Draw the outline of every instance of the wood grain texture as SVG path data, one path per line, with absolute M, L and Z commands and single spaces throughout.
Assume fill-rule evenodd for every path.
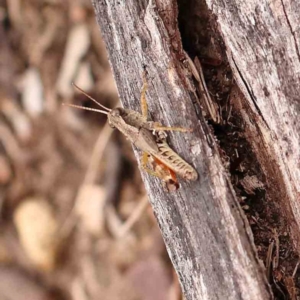
M 133 1 L 93 0 L 95 11 L 108 52 L 122 103 L 126 107 L 140 111 L 139 102 L 143 68 L 147 69 L 149 89 L 147 95 L 151 119 L 169 125 L 188 127 L 195 129 L 193 133 L 169 133 L 169 143 L 172 148 L 197 169 L 200 179 L 193 183 L 181 181 L 181 188 L 175 193 L 165 193 L 159 180 L 142 173 L 148 195 L 159 224 L 170 257 L 178 275 L 186 299 L 271 299 L 266 281 L 263 267 L 261 267 L 256 255 L 249 226 L 243 215 L 218 154 L 214 140 L 197 108 L 193 106 L 194 91 L 190 73 L 181 46 L 180 36 L 177 27 L 177 7 L 175 1 Z M 138 158 L 141 154 L 135 149 Z
M 227 48 L 227 54 L 236 79 L 246 99 L 247 110 L 243 108 L 248 118 L 248 126 L 252 132 L 257 132 L 258 136 L 252 140 L 252 146 L 260 161 L 268 180 L 270 201 L 276 202 L 287 218 L 293 237 L 295 245 L 300 252 L 300 131 L 300 124 L 299 120 L 300 112 L 300 34 L 299 18 L 300 14 L 300 1 L 277 0 L 273 1 L 259 0 L 244 1 L 240 0 L 232 1 L 207 0 L 208 7 L 216 17 L 219 28 Z M 249 121 L 249 114 L 255 115 L 255 125 Z

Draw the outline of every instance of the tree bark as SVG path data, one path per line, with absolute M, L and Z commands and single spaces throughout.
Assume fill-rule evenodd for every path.
M 168 252 L 179 278 L 186 300 L 197 299 L 271 299 L 264 269 L 257 256 L 250 228 L 236 197 L 220 158 L 217 145 L 198 107 L 192 104 L 197 101 L 191 71 L 182 48 L 180 35 L 177 24 L 177 3 L 171 0 L 159 1 L 117 1 L 93 0 L 96 15 L 107 49 L 122 103 L 124 107 L 140 111 L 140 91 L 142 84 L 142 71 L 146 68 L 149 87 L 147 97 L 151 119 L 162 123 L 167 126 L 179 126 L 193 128 L 193 133 L 169 133 L 169 144 L 178 154 L 195 167 L 199 175 L 199 180 L 195 182 L 180 181 L 181 187 L 176 193 L 168 193 L 163 190 L 160 180 L 142 173 L 148 195 L 159 224 Z M 255 83 L 252 76 L 243 72 L 249 65 L 238 56 L 240 52 L 232 52 L 230 47 L 241 50 L 233 34 L 225 37 L 225 32 L 229 27 L 232 7 L 228 7 L 221 1 L 207 2 L 219 17 L 220 28 L 224 31 L 224 39 L 229 38 L 227 43 L 232 66 L 237 70 L 235 74 L 241 77 L 241 85 L 247 86 L 246 91 L 251 101 L 255 99 L 250 106 L 253 110 L 259 107 L 261 115 L 279 94 L 279 88 L 275 92 L 270 84 L 265 86 Z M 271 139 L 271 129 L 277 136 L 279 128 L 273 118 L 280 116 L 278 112 L 268 118 L 261 116 L 260 124 Z M 242 6 L 247 4 L 236 1 L 233 18 L 245 14 Z M 293 152 L 296 146 L 293 134 L 287 137 Z M 277 153 L 284 144 L 278 141 Z M 136 156 L 140 157 L 139 151 L 135 149 Z M 292 172 L 287 180 L 295 177 Z M 268 70 L 262 69 L 265 77 Z M 296 82 L 292 91 L 297 91 Z M 269 104 L 262 100 L 268 98 Z M 241 38 L 243 34 L 235 36 Z M 221 26 L 226 21 L 226 26 Z
M 251 145 L 265 173 L 268 185 L 268 199 L 277 204 L 278 208 L 287 219 L 288 227 L 292 234 L 295 248 L 300 251 L 300 137 L 300 124 L 299 120 L 300 110 L 300 75 L 300 26 L 300 1 L 275 0 L 270 2 L 257 0 L 245 1 L 218 1 L 207 0 L 208 7 L 216 17 L 218 25 L 227 49 L 227 55 L 236 80 L 245 98 L 234 97 L 233 101 L 246 123 L 249 136 L 252 136 Z

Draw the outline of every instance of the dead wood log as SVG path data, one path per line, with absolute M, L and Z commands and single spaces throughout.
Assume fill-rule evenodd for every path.
M 271 2 L 258 0 L 244 1 L 240 0 L 232 1 L 206 0 L 208 7 L 216 17 L 220 32 L 226 45 L 228 58 L 236 80 L 244 96 L 233 97 L 232 101 L 244 119 L 252 147 L 264 171 L 268 185 L 267 191 L 269 200 L 277 205 L 277 209 L 287 220 L 288 229 L 292 234 L 294 245 L 300 252 L 300 121 L 300 86 L 299 82 L 300 66 L 300 29 L 299 25 L 300 7 L 300 1 L 284 1 L 276 0 Z
M 142 71 L 146 68 L 149 87 L 147 97 L 151 119 L 166 124 L 194 128 L 193 134 L 169 133 L 169 143 L 172 148 L 197 169 L 200 179 L 193 183 L 181 181 L 181 188 L 175 193 L 166 193 L 162 188 L 160 181 L 142 172 L 143 177 L 148 195 L 159 224 L 170 257 L 178 275 L 186 299 L 271 299 L 264 271 L 257 257 L 251 231 L 240 207 L 223 166 L 213 137 L 198 108 L 194 108 L 195 95 L 191 72 L 182 48 L 180 35 L 177 24 L 177 6 L 175 1 L 115 1 L 93 0 L 96 15 L 107 49 L 122 103 L 126 107 L 140 111 L 139 99 L 142 82 Z M 136 151 L 137 157 L 141 154 Z

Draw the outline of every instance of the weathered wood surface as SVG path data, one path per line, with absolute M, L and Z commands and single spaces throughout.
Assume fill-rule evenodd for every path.
M 277 203 L 278 208 L 282 210 L 288 221 L 296 248 L 300 253 L 300 135 L 300 13 L 300 2 L 281 0 L 268 1 L 255 0 L 247 1 L 239 0 L 235 1 L 207 0 L 208 7 L 216 17 L 219 29 L 227 47 L 227 54 L 237 81 L 246 98 L 240 106 L 241 114 L 245 114 L 245 120 L 250 134 L 257 137 L 252 139 L 252 146 L 264 170 L 268 183 L 268 192 L 270 200 Z M 251 114 L 256 116 L 254 123 L 251 119 Z
M 149 88 L 147 94 L 150 116 L 155 121 L 160 121 L 164 124 L 191 127 L 195 130 L 192 134 L 173 133 L 169 135 L 170 146 L 197 169 L 200 179 L 193 183 L 181 181 L 181 189 L 175 193 L 166 193 L 162 188 L 160 181 L 142 172 L 145 185 L 171 259 L 178 275 L 187 300 L 196 299 L 270 299 L 264 272 L 257 258 L 250 230 L 237 201 L 218 154 L 214 141 L 200 113 L 196 113 L 192 101 L 194 96 L 191 75 L 185 60 L 177 27 L 177 9 L 174 1 L 117 1 L 93 0 L 96 15 L 106 44 L 123 107 L 140 110 L 139 102 L 143 67 L 147 69 Z

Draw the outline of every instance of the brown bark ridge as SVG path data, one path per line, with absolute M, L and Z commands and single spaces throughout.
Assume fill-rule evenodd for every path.
M 270 299 L 271 297 L 264 270 L 257 257 L 250 229 L 236 198 L 218 153 L 216 144 L 201 114 L 193 105 L 195 94 L 188 65 L 182 47 L 177 24 L 177 9 L 176 2 L 171 0 L 157 1 L 145 1 L 137 0 L 119 1 L 93 0 L 96 15 L 107 49 L 122 103 L 125 107 L 140 111 L 139 99 L 142 82 L 142 71 L 146 68 L 149 87 L 147 97 L 151 119 L 169 125 L 193 128 L 193 133 L 169 133 L 169 144 L 178 154 L 195 167 L 199 175 L 198 181 L 192 183 L 182 180 L 180 189 L 174 193 L 165 193 L 159 180 L 142 173 L 148 195 L 159 224 L 168 252 L 178 276 L 185 296 L 187 300 L 196 299 Z M 139 151 L 135 150 L 136 156 L 140 157 Z
M 208 7 L 216 17 L 219 29 L 227 48 L 227 56 L 231 65 L 236 80 L 246 99 L 238 103 L 239 109 L 247 124 L 249 134 L 256 136 L 250 141 L 267 178 L 269 199 L 275 203 L 285 216 L 294 241 L 294 245 L 299 253 L 300 249 L 300 124 L 300 83 L 300 29 L 299 25 L 300 5 L 299 1 L 276 0 L 271 2 L 258 0 L 244 1 L 232 1 L 206 0 Z M 250 121 L 253 115 L 255 119 L 255 125 Z

